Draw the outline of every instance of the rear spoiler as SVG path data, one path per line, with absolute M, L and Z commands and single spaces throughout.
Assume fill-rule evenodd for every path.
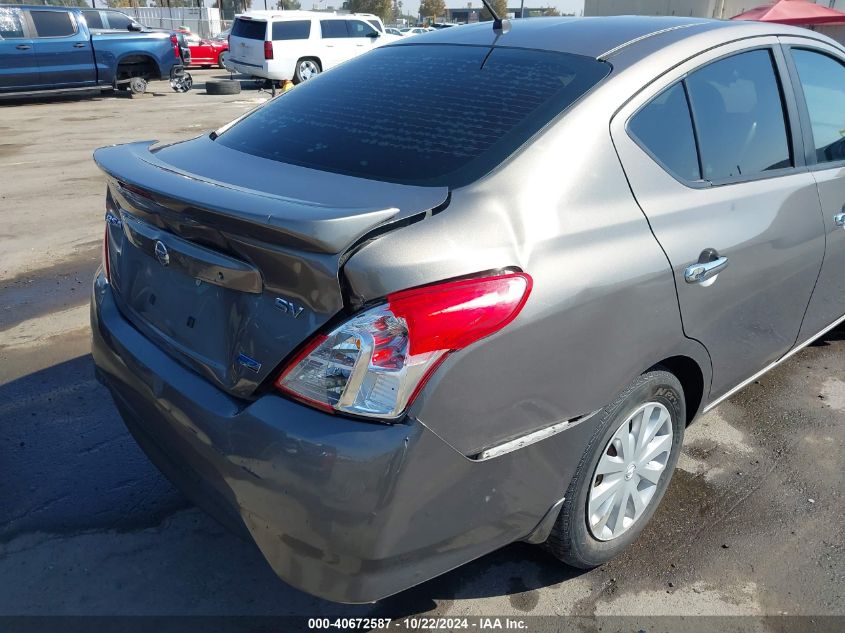
M 373 229 L 395 218 L 399 212 L 399 208 L 373 208 L 326 206 L 307 201 L 271 194 L 220 182 L 181 170 L 158 159 L 149 148 L 158 141 L 143 141 L 100 148 L 93 153 L 95 162 L 124 193 L 131 192 L 151 199 L 157 204 L 200 221 L 207 214 L 240 224 L 252 225 L 257 235 L 268 231 L 285 235 L 290 245 L 312 251 L 335 254 L 341 252 Z

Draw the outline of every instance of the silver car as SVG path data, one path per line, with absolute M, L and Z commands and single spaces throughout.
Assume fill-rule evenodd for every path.
M 93 358 L 129 429 L 154 462 L 201 506 L 252 537 L 280 578 L 312 594 L 343 602 L 374 602 L 515 541 L 538 543 L 564 562 L 584 569 L 603 564 L 635 540 L 654 513 L 673 474 L 687 424 L 839 323 L 845 313 L 845 49 L 812 31 L 776 25 L 684 19 L 624 18 L 516 20 L 508 33 L 494 32 L 489 23 L 442 30 L 379 48 L 279 97 L 216 132 L 167 146 L 144 142 L 99 149 L 94 157 L 108 179 L 103 267 L 93 283 Z

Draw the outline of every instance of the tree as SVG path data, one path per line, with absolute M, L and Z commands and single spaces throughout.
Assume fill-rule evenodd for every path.
M 343 4 L 345 8 L 354 13 L 369 13 L 377 15 L 384 21 L 390 22 L 393 10 L 393 4 L 392 0 L 349 0 Z
M 489 0 L 492 7 L 497 14 L 499 18 L 507 18 L 508 9 L 507 0 Z M 492 17 L 489 11 L 485 8 L 480 11 L 479 19 L 483 21 L 492 20 Z
M 446 8 L 444 0 L 421 0 L 419 11 L 422 16 L 431 18 L 434 22 L 438 16 L 445 16 Z
M 553 7 L 548 7 L 541 9 L 542 13 L 540 15 L 550 17 L 557 16 L 561 16 L 560 11 Z
M 301 10 L 301 4 L 299 0 L 279 0 L 276 4 L 276 9 L 287 10 Z

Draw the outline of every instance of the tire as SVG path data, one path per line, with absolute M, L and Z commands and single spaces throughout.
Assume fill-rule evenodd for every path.
M 636 379 L 609 405 L 599 413 L 600 422 L 587 447 L 567 491 L 563 507 L 543 547 L 566 564 L 583 569 L 596 567 L 615 557 L 635 541 L 656 510 L 669 483 L 679 456 L 683 439 L 686 417 L 682 386 L 673 374 L 659 369 L 647 372 Z M 630 434 L 636 439 L 638 430 L 642 429 L 646 416 L 650 422 L 644 426 L 646 430 L 657 427 L 655 436 L 643 453 L 638 453 L 636 446 L 630 446 L 632 456 L 626 459 L 617 431 L 624 439 Z M 638 457 L 649 459 L 648 451 L 669 447 L 667 457 L 662 453 L 650 461 L 648 468 L 637 462 Z M 613 507 L 618 499 L 626 499 L 623 512 L 609 510 L 610 514 L 605 514 L 605 509 Z M 606 475 L 596 472 L 601 459 Z M 636 508 L 634 494 L 640 502 L 640 508 Z M 623 425 L 628 425 L 629 433 L 622 431 Z M 621 527 L 615 520 L 621 514 Z M 620 465 L 617 472 L 616 459 Z
M 142 94 L 146 91 L 147 85 L 147 81 L 142 77 L 136 77 L 131 78 L 129 82 L 129 89 L 132 94 Z
M 237 94 L 241 92 L 241 85 L 239 81 L 235 80 L 211 80 L 206 82 L 206 92 L 210 95 L 224 95 Z
M 223 51 L 218 55 L 217 64 L 219 68 L 225 68 L 225 60 L 228 54 L 228 51 Z
M 319 60 L 315 58 L 302 58 L 297 61 L 293 80 L 296 85 L 312 78 L 319 74 L 322 70 Z

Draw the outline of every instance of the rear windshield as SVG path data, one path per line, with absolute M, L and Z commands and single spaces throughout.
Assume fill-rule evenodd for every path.
M 248 39 L 261 40 L 265 40 L 266 28 L 266 21 L 256 21 L 237 18 L 234 23 L 231 33 L 232 36 Z
M 591 58 L 547 51 L 450 45 L 397 45 L 378 48 L 302 85 L 262 107 L 221 133 L 217 140 L 227 147 L 276 161 L 372 179 L 411 184 L 456 187 L 480 178 L 501 163 L 527 140 L 610 72 L 609 65 Z
M 297 20 L 293 21 L 288 21 L 274 22 L 272 25 L 272 39 L 277 41 L 282 40 L 287 40 L 308 39 L 310 36 L 311 24 L 311 20 Z

